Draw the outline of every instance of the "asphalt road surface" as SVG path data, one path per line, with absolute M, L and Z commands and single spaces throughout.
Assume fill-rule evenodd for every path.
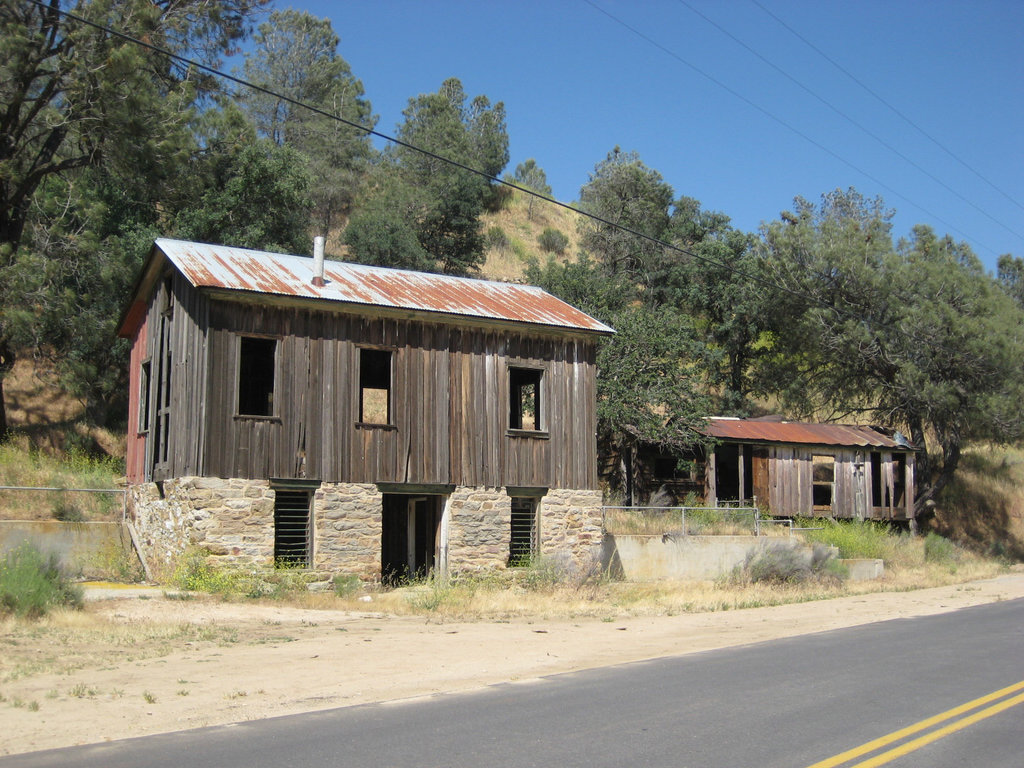
M 1024 764 L 1024 600 L 1012 600 L 929 617 L 893 621 L 717 651 L 548 677 L 535 681 L 493 686 L 474 693 L 442 695 L 394 703 L 360 706 L 107 743 L 0 758 L 0 768 L 59 765 L 80 768 L 225 768 L 416 767 L 647 766 L 673 768 L 869 768 L 873 766 L 1021 768 Z

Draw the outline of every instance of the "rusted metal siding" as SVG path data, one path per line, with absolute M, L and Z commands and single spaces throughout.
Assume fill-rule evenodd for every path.
M 719 418 L 708 419 L 707 434 L 717 439 L 744 442 L 766 442 L 847 447 L 905 448 L 893 439 L 869 427 L 832 424 L 818 424 L 791 422 L 774 422 Z
M 330 261 L 325 263 L 324 285 L 313 284 L 314 266 L 311 258 L 159 238 L 154 246 L 197 288 L 220 289 L 285 297 L 320 300 L 372 307 L 409 310 L 461 317 L 562 328 L 604 334 L 611 333 L 612 329 L 537 287 Z

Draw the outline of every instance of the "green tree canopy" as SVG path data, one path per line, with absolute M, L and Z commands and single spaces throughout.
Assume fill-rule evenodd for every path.
M 907 431 L 915 445 L 928 449 L 919 456 L 918 508 L 941 491 L 955 473 L 965 439 L 1012 440 L 1022 435 L 1024 390 L 1019 364 L 1024 348 L 1019 332 L 1024 315 L 984 270 L 968 247 L 920 226 L 894 246 L 891 237 L 890 214 L 879 199 L 867 200 L 853 190 L 825 195 L 819 207 L 797 198 L 795 211 L 764 227 L 760 247 L 772 266 L 777 280 L 795 293 L 780 294 L 779 306 L 785 315 L 761 370 L 763 393 L 779 395 L 787 406 L 808 416 L 869 418 Z
M 62 15 L 62 3 L 52 0 L 44 6 L 12 0 L 0 0 L 0 191 L 0 438 L 7 428 L 2 389 L 3 375 L 13 362 L 16 348 L 38 341 L 48 313 L 67 310 L 60 298 L 79 286 L 79 275 L 106 276 L 107 264 L 92 270 L 52 264 L 54 259 L 93 251 L 71 251 L 53 240 L 82 244 L 92 223 L 116 214 L 154 216 L 158 199 L 173 195 L 177 180 L 176 167 L 192 148 L 189 127 L 197 97 L 209 92 L 212 82 L 152 51 Z M 74 13 L 102 26 L 109 26 L 173 51 L 213 63 L 247 33 L 250 14 L 267 0 L 124 0 L 115 4 L 98 0 L 79 0 Z M 85 188 L 114 190 L 89 200 L 80 193 Z M 46 270 L 33 270 L 43 252 L 51 263 Z M 101 169 L 94 178 L 84 175 L 88 169 Z M 52 343 L 77 337 L 54 335 Z M 103 291 L 95 289 L 83 293 L 95 296 Z
M 496 178 L 508 162 L 508 141 L 503 103 L 492 105 L 487 97 L 482 95 L 469 100 L 459 80 L 452 78 L 445 81 L 437 93 L 423 94 L 411 100 L 403 113 L 406 120 L 398 127 L 398 138 L 407 144 L 427 150 L 432 156 L 401 145 L 390 150 L 381 172 L 397 175 L 400 182 L 416 190 L 400 196 L 405 200 L 418 199 L 419 207 L 407 224 L 422 249 L 434 262 L 436 271 L 462 275 L 476 272 L 484 260 L 484 241 L 479 218 L 493 189 L 487 178 L 444 161 L 442 157 Z M 379 241 L 363 230 L 378 228 L 366 215 L 360 215 L 351 222 L 345 236 L 358 260 L 377 258 L 364 251 L 365 243 Z M 390 184 L 377 184 L 376 194 L 394 194 Z M 392 239 L 408 243 L 408 237 L 388 228 Z
M 587 219 L 581 219 L 581 247 L 596 259 L 609 275 L 626 275 L 645 297 L 649 297 L 648 289 L 652 286 L 653 264 L 660 256 L 661 246 L 633 233 L 656 239 L 664 239 L 670 220 L 670 208 L 674 194 L 672 188 L 658 172 L 646 166 L 635 152 L 624 153 L 617 146 L 596 168 L 580 191 L 579 205 L 582 210 L 609 223 Z
M 260 25 L 254 37 L 254 48 L 245 58 L 244 73 L 248 80 L 277 94 L 309 105 L 371 130 L 377 122 L 361 82 L 354 77 L 348 64 L 337 52 L 339 40 L 328 19 L 319 19 L 306 12 L 287 9 L 272 12 L 267 22 Z M 368 132 L 297 106 L 283 98 L 256 91 L 248 91 L 244 97 L 244 104 L 261 134 L 278 144 L 290 146 L 304 155 L 314 183 L 310 191 L 314 204 L 314 221 L 319 233 L 326 236 L 341 214 L 347 213 L 357 194 L 373 152 Z

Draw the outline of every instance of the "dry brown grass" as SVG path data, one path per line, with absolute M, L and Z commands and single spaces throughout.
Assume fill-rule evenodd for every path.
M 70 674 L 79 669 L 101 666 L 116 661 L 133 661 L 155 658 L 172 653 L 187 644 L 213 646 L 237 642 L 239 633 L 229 624 L 203 624 L 155 619 L 119 621 L 87 609 L 83 611 L 65 610 L 55 611 L 40 619 L 33 620 L 10 617 L 0 619 L 0 684 L 46 673 Z
M 559 230 L 568 238 L 569 242 L 564 254 L 555 258 L 563 260 L 578 252 L 579 244 L 578 222 L 579 216 L 572 211 L 537 199 L 533 199 L 532 208 L 529 197 L 514 190 L 509 203 L 504 209 L 495 213 L 485 213 L 481 218 L 482 230 L 485 235 L 493 227 L 500 227 L 506 234 L 508 245 L 501 248 L 490 248 L 486 254 L 486 260 L 481 272 L 484 277 L 494 280 L 521 281 L 529 259 L 534 258 L 543 264 L 549 256 L 539 247 L 538 238 L 547 226 Z
M 241 600 L 234 602 L 202 595 L 182 601 L 155 600 L 142 611 L 120 600 L 117 605 L 89 604 L 84 611 L 57 611 L 40 620 L 0 619 L 0 684 L 48 674 L 70 675 L 80 670 L 101 669 L 116 663 L 155 659 L 186 650 L 189 654 L 284 642 L 316 636 L 319 611 L 343 611 L 354 617 L 422 616 L 428 623 L 436 621 L 490 622 L 592 619 L 611 621 L 628 617 L 651 617 L 726 611 L 813 601 L 876 592 L 900 592 L 990 578 L 1006 571 L 997 563 L 966 555 L 955 564 L 924 564 L 912 567 L 891 567 L 882 580 L 847 584 L 817 583 L 798 585 L 738 584 L 728 581 L 623 583 L 582 577 L 555 584 L 548 576 L 527 571 L 446 582 L 436 581 L 388 591 L 368 590 L 343 598 L 327 593 L 296 593 L 283 600 Z M 267 618 L 279 614 L 282 607 L 300 611 L 286 622 Z
M 966 448 L 956 477 L 940 498 L 933 526 L 936 531 L 947 538 L 969 545 L 975 550 L 1020 561 L 1024 559 L 1024 473 L 1024 447 L 977 445 Z
M 80 454 L 62 457 L 27 448 L 21 439 L 0 444 L 0 485 L 39 488 L 82 488 L 118 490 L 121 473 L 119 460 L 94 459 Z M 0 520 L 42 520 L 63 519 L 71 522 L 84 521 L 120 521 L 122 514 L 122 495 L 118 493 L 105 494 L 45 491 L 28 491 L 0 490 Z
M 44 358 L 36 359 L 23 356 L 17 360 L 12 370 L 3 379 L 3 391 L 9 423 L 15 434 L 12 443 L 26 450 L 31 449 L 54 455 L 61 453 L 64 449 L 68 436 L 73 433 L 79 444 L 90 444 L 111 456 L 123 458 L 125 452 L 124 435 L 95 427 L 86 427 L 83 422 L 84 407 L 82 403 L 65 392 L 51 363 Z

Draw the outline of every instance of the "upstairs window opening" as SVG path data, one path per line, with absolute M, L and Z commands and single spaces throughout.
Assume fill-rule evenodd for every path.
M 541 395 L 542 369 L 510 368 L 509 373 L 510 406 L 509 417 L 509 429 L 537 431 L 542 430 Z
M 151 361 L 147 360 L 141 364 L 140 372 L 139 391 L 138 433 L 143 433 L 148 432 L 150 428 L 151 414 L 150 391 L 151 393 L 151 378 L 152 366 Z
M 392 425 L 391 397 L 392 379 L 392 355 L 391 351 L 360 348 L 360 379 L 359 421 L 365 424 Z
M 242 337 L 240 341 L 238 390 L 238 415 L 268 417 L 274 415 L 274 394 L 277 340 L 273 339 Z

